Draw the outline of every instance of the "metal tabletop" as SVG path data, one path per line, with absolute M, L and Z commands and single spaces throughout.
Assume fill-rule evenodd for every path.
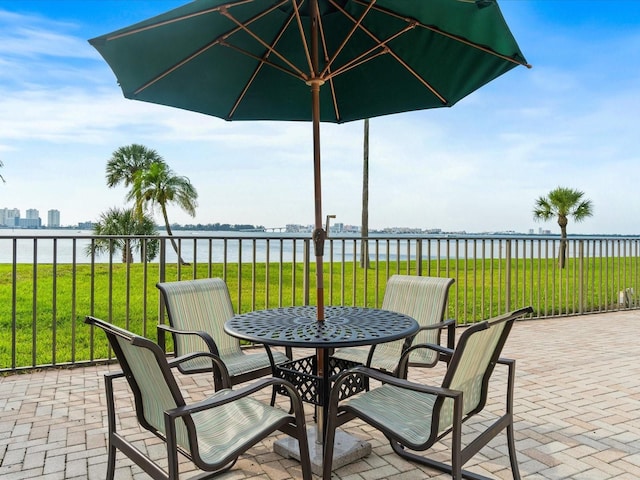
M 230 335 L 253 342 L 276 346 L 311 348 L 335 348 L 353 346 L 371 345 L 401 339 L 416 334 L 420 327 L 412 317 L 386 310 L 359 307 L 337 306 L 325 306 L 325 319 L 322 323 L 316 320 L 316 306 L 297 306 L 249 312 L 235 316 L 226 322 L 224 329 Z

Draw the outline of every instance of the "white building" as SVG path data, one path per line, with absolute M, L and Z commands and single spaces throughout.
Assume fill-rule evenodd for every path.
M 17 224 L 20 217 L 20 212 L 18 209 L 14 209 L 2 208 L 0 211 L 0 226 L 15 227 Z
M 56 228 L 60 227 L 60 214 L 59 210 L 53 209 L 52 209 L 48 211 L 47 218 L 47 227 L 50 228 Z

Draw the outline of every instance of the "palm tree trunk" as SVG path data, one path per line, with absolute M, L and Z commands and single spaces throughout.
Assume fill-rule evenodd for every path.
M 129 240 L 125 239 L 124 245 L 122 247 L 122 263 L 133 263 L 133 258 L 131 245 Z
M 183 260 L 179 252 L 177 244 L 172 237 L 172 233 L 165 204 L 161 204 L 161 209 L 167 233 L 170 238 L 170 241 L 178 257 L 178 262 L 179 260 L 180 265 L 188 265 L 188 263 Z
M 565 268 L 567 251 L 568 244 L 567 239 L 566 224 L 566 220 L 564 224 L 560 223 L 561 229 L 561 237 L 559 253 L 559 268 L 563 269 Z
M 364 137 L 363 160 L 363 180 L 362 203 L 361 234 L 363 238 L 368 237 L 369 230 L 368 227 L 368 203 L 369 191 L 368 187 L 369 173 L 369 119 L 364 119 Z M 361 255 L 360 264 L 361 268 L 370 268 L 370 265 L 367 240 L 363 240 L 361 246 Z

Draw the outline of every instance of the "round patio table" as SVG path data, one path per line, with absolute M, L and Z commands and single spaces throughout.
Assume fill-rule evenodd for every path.
M 297 388 L 303 399 L 316 405 L 316 429 L 309 431 L 312 469 L 318 475 L 322 470 L 322 448 L 324 441 L 325 407 L 328 402 L 332 377 L 340 371 L 356 364 L 342 360 L 331 358 L 329 354 L 334 348 L 372 345 L 406 338 L 410 340 L 419 331 L 419 324 L 412 318 L 406 315 L 386 310 L 360 307 L 338 306 L 324 306 L 325 320 L 319 323 L 315 306 L 296 306 L 255 311 L 234 316 L 225 323 L 224 331 L 235 337 L 268 346 L 315 348 L 317 355 L 273 366 L 274 375 L 290 380 Z M 348 435 L 344 432 L 338 432 L 344 453 L 333 455 L 335 468 L 367 455 L 371 450 L 371 446 Z M 299 459 L 295 445 L 275 442 L 274 448 L 278 453 Z M 365 388 L 356 381 L 341 399 Z
M 232 336 L 253 342 L 276 346 L 326 349 L 353 346 L 372 345 L 396 340 L 415 335 L 419 328 L 418 322 L 406 315 L 386 310 L 359 307 L 339 306 L 325 306 L 325 320 L 321 322 L 316 320 L 316 306 L 295 306 L 249 312 L 235 316 L 226 322 L 225 331 Z

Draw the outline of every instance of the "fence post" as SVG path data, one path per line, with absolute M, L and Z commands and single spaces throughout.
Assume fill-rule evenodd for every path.
M 159 282 L 164 282 L 166 279 L 166 239 L 161 237 L 160 241 L 159 264 Z M 160 294 L 158 294 L 158 324 L 164 324 L 165 315 L 164 308 L 164 303 Z M 158 333 L 158 344 L 166 353 L 166 342 L 165 331 L 159 328 Z
M 580 315 L 584 313 L 584 285 L 585 281 L 584 274 L 584 241 L 579 239 L 579 272 L 578 270 L 579 282 L 578 291 L 579 301 L 578 306 Z
M 423 269 L 422 264 L 422 239 L 417 239 L 416 242 L 416 275 L 418 276 L 422 276 Z
M 505 312 L 511 311 L 511 280 L 512 276 L 511 271 L 511 240 L 506 238 L 505 243 L 506 270 L 505 273 Z

